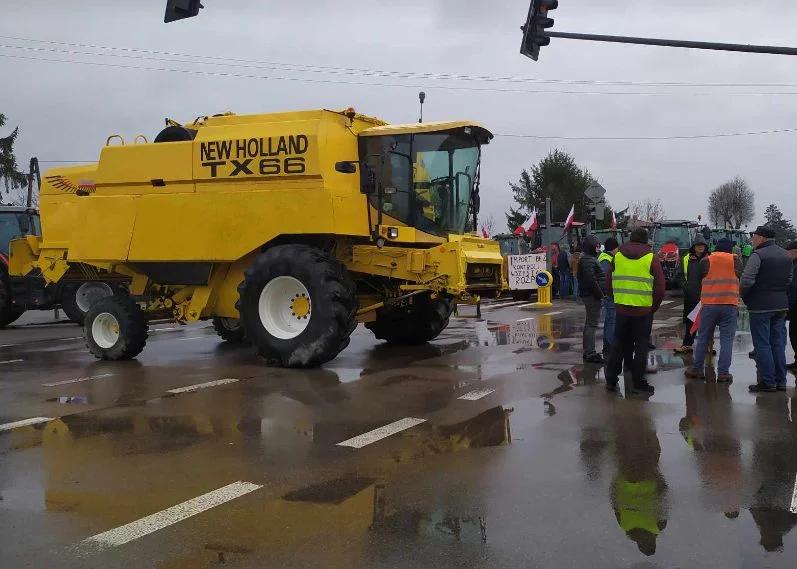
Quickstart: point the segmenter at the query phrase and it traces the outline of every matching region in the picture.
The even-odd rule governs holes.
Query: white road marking
[[[497,389],[489,388],[485,388],[481,389],[477,389],[469,392],[457,398],[460,400],[475,401],[480,399],[495,392]]]
[[[180,326],[175,327],[159,328],[158,328],[150,330],[150,333],[171,331],[180,330],[184,329],[184,327]]]
[[[667,305],[672,303],[676,301],[673,300],[664,300],[660,303],[663,305]]]
[[[176,339],[179,341],[183,341],[196,340],[206,338],[210,336],[192,336],[194,337],[180,338]]]
[[[107,377],[115,376],[117,374],[110,373],[97,375],[85,377],[74,379],[41,384],[46,387],[51,387],[63,385],[72,384],[95,379],[99,379]]]
[[[21,362],[24,360],[20,359],[11,359],[13,360],[1,361],[0,360],[0,365],[4,364],[8,364]]]
[[[345,446],[358,449],[378,441],[387,437],[425,422],[427,419],[409,418],[405,418],[339,443],[338,446]]]
[[[0,345],[0,348],[4,348],[13,347],[17,346],[17,344],[8,344],[6,345]]]
[[[501,308],[518,306],[526,304],[527,301],[514,301],[510,302],[507,302],[494,304],[483,306],[481,310],[483,311],[487,310],[491,310]]]
[[[46,417],[36,417],[9,423],[4,424],[0,424],[0,432],[8,431],[18,427],[40,424],[41,423],[45,423],[53,420],[52,418]]]
[[[191,392],[207,388],[238,382],[238,379],[230,378],[224,378],[226,379],[217,380],[189,386],[167,390],[166,393],[173,394],[179,394]]]
[[[119,527],[85,539],[81,544],[104,548],[117,547],[145,536],[252,492],[263,487],[249,482],[238,481],[135,521]]]
[[[76,340],[80,339],[81,340],[85,338],[83,336],[79,336],[77,337],[59,338],[58,341],[69,341]]]
[[[562,311],[557,311],[553,312],[545,313],[544,316],[551,316],[558,315],[562,314]]]
[[[682,317],[678,316],[674,316],[666,319],[667,322],[678,322],[682,320]]]
[[[532,317],[528,318],[518,319],[517,322],[525,322],[535,320],[535,318],[530,318]]]
[[[797,514],[797,478],[796,476],[791,503],[789,511],[794,514]]]

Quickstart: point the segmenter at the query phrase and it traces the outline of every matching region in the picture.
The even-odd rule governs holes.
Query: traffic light
[[[554,19],[547,17],[548,11],[555,10],[558,6],[558,0],[532,0],[529,11],[526,24],[520,28],[523,30],[523,38],[520,53],[536,61],[538,60],[540,46],[547,46],[550,42],[550,38],[542,35],[545,29],[554,26]]]
[[[197,16],[199,12],[203,7],[200,0],[167,0],[164,22],[167,23],[174,21]]]

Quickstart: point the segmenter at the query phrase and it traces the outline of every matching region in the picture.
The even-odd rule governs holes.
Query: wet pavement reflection
[[[0,424],[35,416],[53,419],[0,431],[0,567],[153,567],[175,569],[206,567],[597,567],[793,567],[797,546],[797,396],[794,391],[753,397],[745,386],[755,378],[745,313],[734,343],[734,383],[717,383],[712,366],[705,381],[688,380],[682,375],[692,356],[673,354],[682,334],[677,310],[663,316],[653,334],[654,396],[617,398],[606,394],[604,368],[581,359],[581,315],[573,310],[556,315],[510,310],[490,313],[488,321],[456,320],[437,342],[423,347],[403,348],[380,345],[358,330],[348,351],[325,369],[301,371],[265,368],[249,351],[223,346],[206,332],[180,331],[154,339],[150,358],[123,366],[92,362],[61,346],[29,358],[31,363],[2,370]],[[94,551],[82,558],[64,552],[84,539],[152,515],[238,480],[263,487],[117,548]],[[412,417],[418,424],[354,449],[337,444]],[[190,393],[168,394],[172,390],[227,378],[232,382]]]

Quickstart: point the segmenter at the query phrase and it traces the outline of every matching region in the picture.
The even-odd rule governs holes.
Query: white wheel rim
[[[109,313],[105,312],[98,315],[92,323],[91,330],[92,338],[99,347],[103,349],[110,349],[116,344],[120,336],[120,329],[118,321],[116,317]]]
[[[307,328],[311,318],[311,302],[309,293],[305,286],[297,279],[287,276],[279,276],[268,282],[261,292],[258,305],[260,319],[262,324],[268,333],[277,338],[285,340],[297,337]]]
[[[113,295],[113,291],[108,283],[102,282],[85,282],[77,289],[75,299],[77,307],[84,313],[88,311],[94,303],[103,298],[109,297]]]

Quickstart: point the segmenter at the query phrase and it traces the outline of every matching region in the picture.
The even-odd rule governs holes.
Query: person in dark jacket
[[[753,244],[755,248],[744,269],[740,282],[740,294],[748,310],[750,317],[750,329],[753,343],[758,374],[758,382],[748,387],[751,392],[774,392],[778,390],[786,390],[786,318],[789,308],[788,292],[792,278],[792,256],[774,242],[775,231],[765,226],[759,226],[752,234]]]
[[[630,242],[622,246],[613,259],[607,282],[607,292],[613,296],[617,315],[614,339],[606,371],[606,390],[616,392],[623,366],[624,355],[633,353],[632,375],[634,392],[652,393],[655,389],[645,380],[645,376],[649,342],[652,324],[652,314],[658,310],[665,296],[665,279],[661,265],[652,253],[648,233],[645,229],[637,228],[630,234]]]
[[[582,242],[582,249],[577,268],[577,277],[579,284],[579,295],[584,303],[586,318],[583,333],[583,359],[590,363],[604,363],[603,356],[595,350],[595,342],[604,296],[605,286],[605,276],[597,260],[600,250],[600,241],[593,235],[588,235]]]
[[[559,297],[563,299],[570,295],[570,282],[571,278],[570,267],[570,257],[566,246],[562,246],[558,255],[557,262],[557,266],[559,274]]]
[[[604,325],[603,348],[602,352],[605,359],[608,359],[614,334],[616,315],[616,311],[613,299],[606,288],[606,283],[604,279]],[[619,249],[619,243],[615,238],[610,237],[605,240],[604,250],[598,257],[599,264],[605,275],[608,275],[611,268],[613,257]]]
[[[681,347],[675,348],[675,353],[690,353],[693,349],[694,337],[691,333],[692,322],[688,319],[688,315],[694,310],[700,300],[701,294],[701,260],[710,254],[704,237],[699,232],[691,248],[683,263],[679,264],[677,274],[679,284],[684,293],[683,321],[685,326],[685,332]]]
[[[797,241],[793,241],[785,247],[790,254],[792,259],[792,279],[788,291],[789,311],[788,315],[789,323],[789,337],[791,346],[795,354],[795,361],[786,367],[791,370],[797,370]]]

